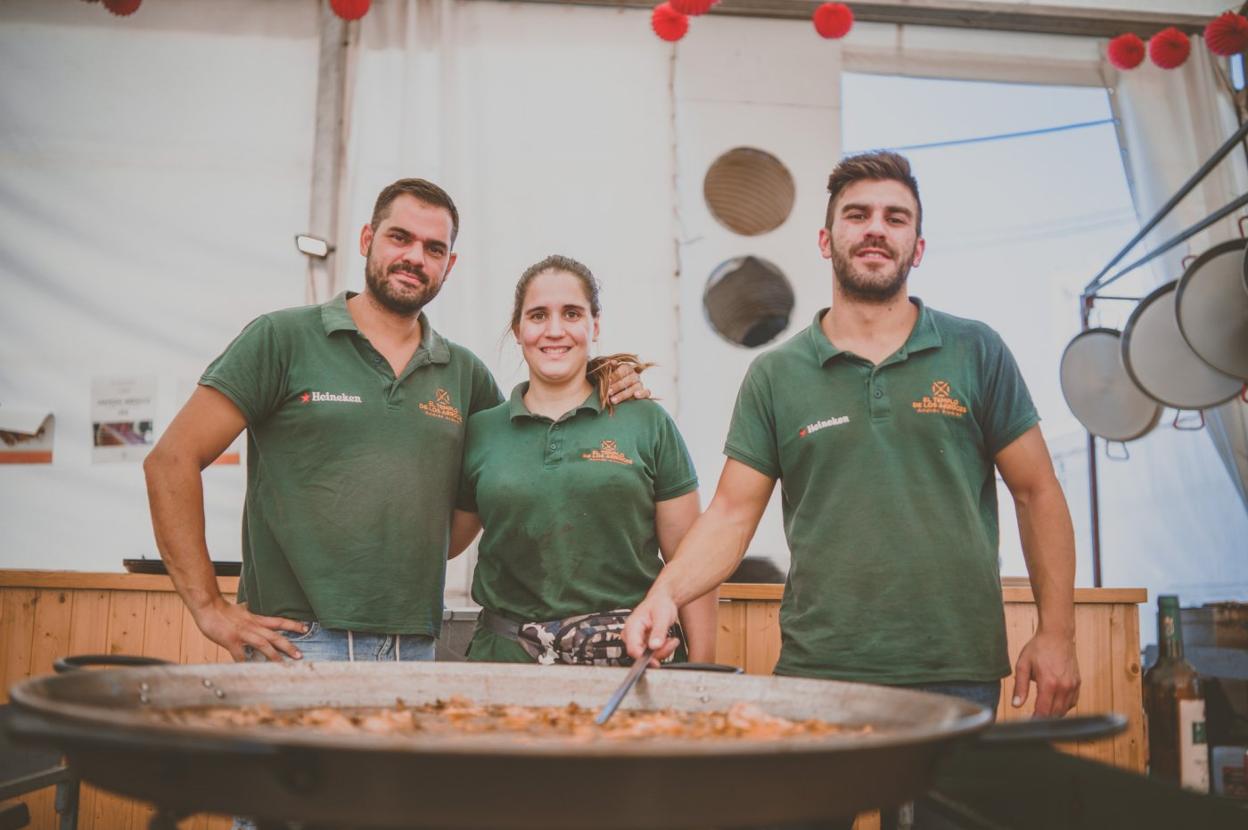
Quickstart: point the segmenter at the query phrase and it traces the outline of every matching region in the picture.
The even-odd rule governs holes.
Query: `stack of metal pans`
[[[1071,410],[1090,433],[1110,441],[1128,441],[1143,436],[1157,424],[1164,406],[1185,410],[1201,410],[1219,405],[1241,393],[1248,378],[1248,253],[1245,240],[1236,240],[1213,247],[1188,265],[1181,279],[1160,286],[1137,305],[1121,334],[1113,329],[1099,328],[1084,332],[1069,342],[1061,361],[1061,386]]]

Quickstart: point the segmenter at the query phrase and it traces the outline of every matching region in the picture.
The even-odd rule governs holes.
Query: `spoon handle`
[[[641,657],[636,660],[622,684],[618,687],[595,719],[595,723],[600,726],[605,724],[614,713],[623,699],[635,684],[647,667],[654,651],[648,647]]]

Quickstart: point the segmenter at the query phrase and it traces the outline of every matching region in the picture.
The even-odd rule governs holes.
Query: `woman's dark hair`
[[[588,267],[573,258],[560,255],[551,255],[528,267],[516,283],[510,329],[514,332],[518,330],[523,310],[524,301],[530,284],[538,276],[549,271],[561,271],[571,274],[580,281],[589,305],[591,316],[598,319],[600,312],[599,284]],[[590,359],[587,366],[587,378],[598,391],[600,400],[609,413],[613,413],[614,405],[610,402],[607,392],[611,382],[611,377],[617,368],[630,365],[637,374],[656,364],[642,361],[637,355],[629,353],[617,353]]]

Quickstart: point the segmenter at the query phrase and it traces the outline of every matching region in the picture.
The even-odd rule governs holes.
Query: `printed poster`
[[[93,380],[91,413],[93,446],[92,463],[133,463],[141,461],[154,443],[154,429],[156,380],[154,375],[97,377]]]

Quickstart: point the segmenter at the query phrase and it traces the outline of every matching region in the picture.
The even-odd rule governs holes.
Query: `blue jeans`
[[[312,621],[306,633],[283,631],[278,632],[298,647],[305,661],[358,661],[362,662],[403,661],[432,661],[435,653],[435,640],[432,636],[385,634],[322,628],[318,622]],[[250,647],[245,647],[248,662],[266,662],[266,656]]]
[[[1001,684],[1000,680],[988,682],[945,682],[917,684],[895,687],[909,690],[949,695],[987,707],[995,713],[999,699]],[[941,830],[949,826],[927,806],[920,796],[916,801],[902,805],[894,810],[881,810],[880,815],[881,830]],[[767,828],[763,830],[851,830],[855,817],[845,819],[810,822]]]
[[[896,687],[910,690],[942,694],[955,697],[987,707],[995,714],[999,700],[1001,685],[1001,680],[986,682],[949,682],[927,683]]]

